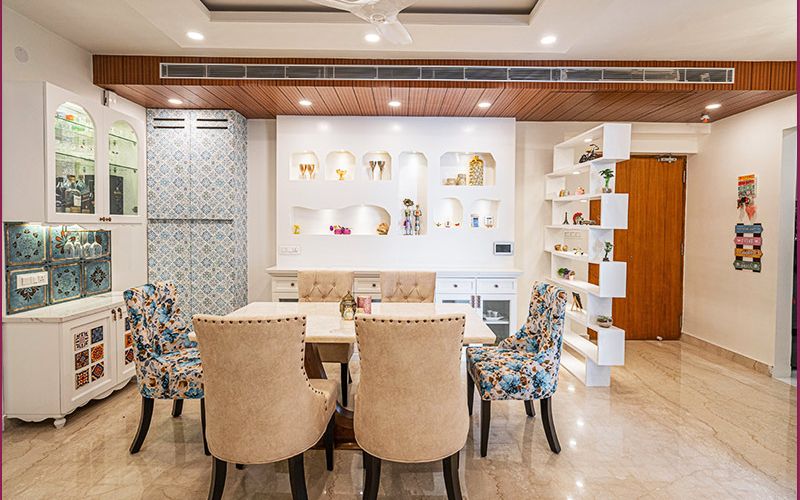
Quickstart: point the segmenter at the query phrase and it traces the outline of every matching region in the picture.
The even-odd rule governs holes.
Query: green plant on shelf
[[[609,185],[610,181],[615,175],[614,170],[609,168],[605,168],[597,173],[604,178],[604,186],[602,190],[603,193],[610,193],[611,189]]]
[[[573,279],[575,275],[575,272],[566,267],[562,267],[557,270],[557,274],[563,279]]]

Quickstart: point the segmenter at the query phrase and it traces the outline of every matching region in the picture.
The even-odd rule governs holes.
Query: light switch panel
[[[48,284],[48,274],[45,270],[41,272],[34,272],[23,274],[17,275],[17,289],[33,287],[40,286]]]
[[[300,245],[288,245],[286,246],[280,246],[279,251],[281,255],[296,256],[301,254]]]

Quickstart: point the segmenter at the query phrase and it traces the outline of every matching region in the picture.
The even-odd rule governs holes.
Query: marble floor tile
[[[488,457],[479,457],[480,405],[476,403],[469,437],[462,455],[460,472],[464,497],[471,499],[553,498],[557,499],[796,498],[796,387],[757,373],[727,359],[714,356],[693,345],[679,342],[629,342],[626,347],[626,366],[613,369],[611,388],[586,388],[564,370],[552,406],[563,452],[555,456],[548,448],[539,417],[527,418],[521,402],[494,402]],[[152,426],[140,454],[130,456],[127,450],[138,423],[139,399],[134,382],[106,399],[93,402],[67,417],[67,427],[56,431],[50,422],[26,423],[8,419],[3,437],[3,496],[9,498],[110,499],[190,499],[207,497],[211,460],[203,454],[198,403],[186,402],[181,418],[170,417],[170,401],[156,401]],[[336,452],[334,472],[326,471],[322,451],[310,451],[305,460],[309,499],[359,499],[364,479],[360,453],[349,451]],[[386,499],[440,499],[446,497],[440,464],[383,464],[379,496]],[[291,499],[286,463],[229,468],[225,499]],[[358,360],[350,364],[354,381],[350,394],[358,391]],[[331,365],[327,373],[338,378],[338,367]]]

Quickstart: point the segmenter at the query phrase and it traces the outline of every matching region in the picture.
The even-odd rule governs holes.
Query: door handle
[[[113,309],[111,310],[112,314],[112,320],[115,321],[117,320],[117,315],[116,310]]]

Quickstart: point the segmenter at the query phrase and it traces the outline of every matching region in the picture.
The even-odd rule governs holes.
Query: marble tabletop
[[[339,315],[339,303],[303,302],[253,302],[229,314],[228,317],[268,317],[286,315],[306,315],[306,341],[313,343],[356,343],[354,321],[343,320]],[[466,319],[463,344],[493,344],[496,338],[493,332],[481,319],[475,310],[467,304],[405,303],[372,303],[372,315],[400,317],[425,317],[446,314],[464,314]]]

